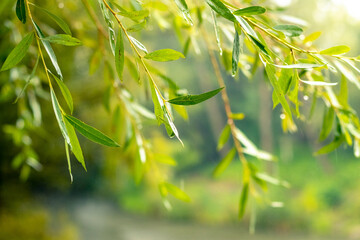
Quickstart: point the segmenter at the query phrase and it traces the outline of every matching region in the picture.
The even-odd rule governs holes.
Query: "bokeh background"
[[[17,114],[6,74],[0,73],[0,132],[0,239],[90,239],[240,239],[360,239],[360,160],[354,157],[351,149],[341,148],[326,156],[316,157],[312,154],[320,147],[318,140],[323,110],[319,103],[312,120],[298,121],[298,132],[289,134],[281,132],[280,109],[272,110],[271,92],[263,80],[262,72],[250,80],[243,78],[235,82],[229,75],[226,80],[234,112],[243,112],[247,117],[237,125],[261,148],[275,154],[279,159],[278,163],[267,166],[269,172],[291,184],[290,188],[270,186],[266,203],[273,202],[272,206],[263,202],[250,202],[249,208],[243,220],[237,220],[238,199],[240,194],[240,164],[234,161],[221,177],[214,179],[211,174],[214,168],[225,152],[216,152],[217,139],[225,123],[224,112],[220,97],[216,97],[200,105],[188,108],[189,122],[178,117],[176,123],[185,147],[175,140],[169,140],[162,128],[144,127],[145,134],[150,137],[152,147],[159,153],[170,154],[179,164],[167,173],[175,184],[182,186],[193,200],[188,204],[171,198],[172,210],[168,210],[163,206],[159,192],[145,182],[135,184],[126,166],[119,165],[119,155],[113,150],[104,148],[81,138],[88,169],[85,173],[78,163],[73,166],[74,183],[70,183],[62,138],[49,103],[44,100],[40,102],[44,121],[42,125],[45,131],[36,130],[32,138],[34,148],[38,154],[42,167],[40,171],[32,171],[26,181],[21,180],[19,170],[12,167],[12,160],[19,150],[6,133],[6,126],[15,123]],[[360,2],[356,0],[275,0],[272,2],[285,9],[279,16],[300,18],[307,22],[306,34],[322,30],[322,36],[315,42],[319,49],[345,44],[353,48],[349,55],[356,56],[360,54]],[[102,101],[104,90],[98,79],[102,78],[96,74],[88,77],[88,62],[91,52],[85,46],[70,49],[54,48],[73,94],[79,116],[101,129],[107,129],[109,115],[104,109]],[[216,80],[208,70],[211,66],[206,53],[198,55],[190,53],[186,60],[168,64],[165,71],[181,86],[195,92],[202,92],[216,87]],[[4,1],[0,6],[0,62],[6,58],[7,38],[11,32],[14,9]],[[142,41],[152,49],[170,47],[182,50],[173,33],[152,28]],[[54,0],[65,19],[72,21],[71,28],[88,28],[89,33],[94,29],[71,16],[76,11],[79,17],[88,17],[78,1]],[[349,87],[350,102],[356,111],[360,110],[358,89]],[[256,219],[256,235],[249,235],[250,219]],[[96,38],[86,40],[88,45],[96,44]]]

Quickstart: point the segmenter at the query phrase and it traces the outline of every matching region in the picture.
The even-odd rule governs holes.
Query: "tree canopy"
[[[264,71],[265,80],[272,88],[273,107],[281,108],[281,125],[284,132],[293,132],[297,130],[296,122],[312,118],[316,104],[322,104],[326,107],[319,139],[327,143],[314,154],[328,154],[344,144],[353,147],[355,156],[360,158],[360,123],[357,115],[348,102],[348,84],[360,88],[359,75],[360,71],[356,65],[360,58],[346,56],[351,49],[343,44],[326,49],[318,48],[312,43],[320,36],[320,32],[305,34],[304,27],[298,19],[281,19],[277,15],[280,9],[265,1],[259,6],[253,6],[249,0],[237,1],[208,0],[204,1],[167,0],[149,1],[82,0],[80,4],[67,2],[55,9],[50,2],[17,0],[15,6],[12,0],[3,0],[0,4],[0,13],[12,8],[2,42],[1,65],[1,75],[9,80],[1,89],[3,100],[16,103],[18,121],[5,126],[5,132],[12,137],[14,143],[20,150],[11,163],[20,170],[21,178],[26,179],[32,169],[41,170],[41,160],[32,147],[31,136],[35,129],[40,129],[43,121],[41,108],[46,104],[52,106],[55,117],[46,116],[46,121],[56,121],[63,137],[69,172],[72,181],[71,160],[76,159],[86,171],[86,163],[78,137],[78,133],[90,140],[106,147],[111,147],[128,156],[128,165],[133,174],[135,183],[140,183],[146,174],[157,185],[165,206],[169,207],[168,194],[186,202],[191,200],[183,189],[170,183],[165,172],[159,165],[177,165],[172,158],[154,152],[144,132],[151,125],[161,125],[157,131],[165,131],[170,138],[175,138],[182,143],[181,132],[176,128],[177,117],[188,119],[186,108],[203,102],[217,95],[221,95],[227,121],[218,140],[217,151],[221,150],[227,142],[232,147],[213,171],[214,178],[221,175],[234,159],[239,159],[242,165],[242,189],[239,198],[239,218],[244,215],[248,198],[261,198],[269,183],[287,187],[288,182],[272,177],[247,157],[251,156],[261,161],[276,161],[276,157],[256,146],[237,125],[247,114],[232,111],[232,100],[228,95],[228,75],[238,82],[253,78],[256,72]],[[76,78],[77,64],[86,65],[88,70],[87,77],[96,74],[102,78],[96,80],[102,92],[104,109],[110,114],[104,121],[111,127],[103,131],[88,124],[89,119],[83,119],[77,115],[77,97],[73,95],[59,58],[73,62],[71,70],[65,70]],[[181,76],[164,73],[167,65],[156,62],[185,61],[190,54],[195,56],[203,55],[210,59],[212,69],[205,70],[216,77],[218,84],[216,89],[201,93],[181,87]],[[149,34],[157,34],[161,45],[168,46],[167,39],[161,39],[161,31],[171,31],[183,48],[177,50],[167,47],[158,49],[143,43]],[[308,103],[303,100],[312,98],[310,115],[302,110]],[[84,49],[92,54],[85,56],[80,52],[74,54],[74,48]],[[78,14],[80,18],[69,21],[65,17]],[[96,31],[97,39],[90,38],[89,31]]]

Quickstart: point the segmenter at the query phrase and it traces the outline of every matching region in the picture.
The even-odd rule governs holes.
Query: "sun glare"
[[[360,13],[359,15],[360,9],[360,1],[358,0],[332,0],[334,3],[335,4],[339,6],[343,6],[347,11],[349,15],[353,18],[357,20],[360,20]]]

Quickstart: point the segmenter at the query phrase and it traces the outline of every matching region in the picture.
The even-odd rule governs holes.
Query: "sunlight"
[[[360,1],[358,0],[332,0],[336,5],[343,6],[347,11],[350,16],[355,19],[360,20],[360,13],[359,15],[360,7]]]

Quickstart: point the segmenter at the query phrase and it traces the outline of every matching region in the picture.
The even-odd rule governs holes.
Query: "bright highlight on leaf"
[[[346,53],[350,51],[351,50],[350,47],[343,45],[339,46],[337,46],[329,48],[329,49],[323,50],[319,53],[321,54],[326,55],[341,55]]]
[[[6,59],[0,71],[4,71],[9,69],[13,67],[21,61],[25,56],[33,40],[34,36],[34,32],[31,32],[23,38],[20,42],[10,53]]]
[[[233,22],[236,20],[234,16],[228,8],[219,0],[206,0],[207,4],[217,13],[221,16]]]
[[[68,115],[64,115],[65,119],[80,133],[85,137],[92,141],[106,146],[113,147],[119,147],[120,145],[110,138],[95,128],[88,125],[76,118],[72,116]]]
[[[322,81],[313,81],[301,80],[300,78],[300,81],[306,84],[314,86],[334,86],[338,84],[339,83],[320,82]]]
[[[211,91],[198,95],[187,95],[168,100],[169,103],[177,105],[194,105],[202,102],[214,96],[220,92],[223,88],[221,88]]]
[[[161,62],[172,61],[176,60],[180,58],[185,58],[185,56],[181,53],[172,49],[161,49],[153,52],[149,53],[144,56],[144,58],[152,60]]]

